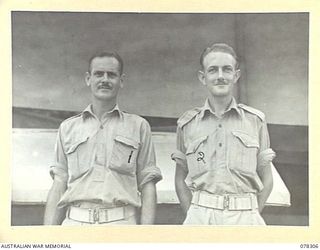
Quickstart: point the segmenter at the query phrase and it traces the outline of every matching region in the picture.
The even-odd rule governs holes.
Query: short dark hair
[[[114,58],[118,61],[119,65],[119,70],[121,75],[123,72],[123,67],[124,69],[123,61],[119,54],[115,52],[99,52],[95,54],[89,59],[88,72],[91,73],[91,67],[92,61],[96,58],[104,58],[102,57]]]
[[[209,53],[214,52],[221,52],[229,54],[234,57],[235,61],[236,61],[236,65],[235,66],[237,70],[239,66],[238,58],[233,48],[227,44],[223,43],[215,43],[210,46],[206,48],[205,48],[200,57],[200,64],[203,70],[204,66],[203,63],[204,59]]]

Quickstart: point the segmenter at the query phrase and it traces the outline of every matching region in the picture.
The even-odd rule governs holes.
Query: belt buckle
[[[99,224],[99,209],[98,211],[95,207],[95,209],[89,209],[89,220],[90,222],[95,224],[97,221]]]
[[[229,208],[229,196],[224,196],[223,205],[224,209]]]

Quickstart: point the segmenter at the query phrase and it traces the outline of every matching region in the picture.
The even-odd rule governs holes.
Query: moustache
[[[214,85],[228,85],[228,82],[224,80],[219,80],[215,81]]]
[[[112,84],[107,82],[108,83],[102,83],[98,85],[98,89],[112,89],[113,85]]]

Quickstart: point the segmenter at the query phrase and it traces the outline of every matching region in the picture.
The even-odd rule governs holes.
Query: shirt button
[[[103,129],[104,128],[103,125],[100,125],[100,129]]]
[[[220,124],[217,126],[220,128],[223,126]]]
[[[222,147],[222,143],[219,143],[219,147]]]

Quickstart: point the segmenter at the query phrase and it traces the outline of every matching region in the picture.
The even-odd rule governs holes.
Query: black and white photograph
[[[11,226],[81,226],[138,225],[175,225],[181,227],[193,225],[219,226],[310,227],[309,176],[309,115],[309,44],[310,16],[309,12],[201,13],[28,11],[11,11],[12,67],[12,155],[11,178]]]

